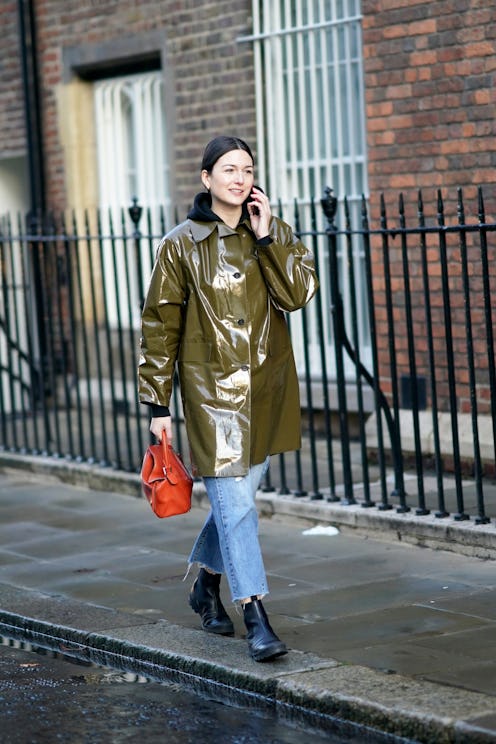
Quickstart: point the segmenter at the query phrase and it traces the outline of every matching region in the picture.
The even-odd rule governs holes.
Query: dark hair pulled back
[[[249,146],[240,138],[232,136],[220,135],[210,141],[205,148],[201,166],[201,170],[210,173],[215,164],[224,154],[237,149],[244,150],[251,158],[254,163],[254,158]]]

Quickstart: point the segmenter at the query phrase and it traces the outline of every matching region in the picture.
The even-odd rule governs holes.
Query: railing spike
[[[437,207],[439,212],[443,212],[444,210],[442,194],[441,189],[437,189]]]
[[[381,226],[383,229],[387,229],[387,217],[386,206],[384,196],[385,195],[381,194],[380,201],[380,216]]]
[[[457,193],[457,212],[459,224],[465,224],[465,220],[463,198],[462,188],[458,186]]]
[[[485,223],[485,209],[483,195],[482,187],[480,185],[478,188],[478,214],[479,222],[483,224]]]
[[[295,230],[296,234],[300,234],[301,231],[300,216],[297,199],[295,197],[294,202],[294,222]]]
[[[423,215],[423,199],[421,190],[419,188],[417,197],[418,213],[419,215]]]
[[[334,219],[336,214],[337,208],[337,198],[333,194],[333,189],[330,187],[325,187],[324,191],[324,195],[321,199],[321,203],[322,209],[328,221],[329,229],[335,229],[334,224]]]
[[[128,212],[131,219],[134,225],[136,231],[138,231],[139,222],[141,218],[142,212],[142,207],[138,203],[138,199],[136,196],[132,198],[132,205],[128,208]]]
[[[387,219],[386,209],[386,205],[384,195],[385,194],[381,193],[380,198],[380,212],[381,218]]]

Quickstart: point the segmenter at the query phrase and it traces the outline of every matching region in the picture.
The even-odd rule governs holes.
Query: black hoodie
[[[220,217],[213,212],[211,207],[212,203],[211,193],[207,192],[200,192],[195,197],[193,206],[190,210],[187,215],[188,218],[196,221],[203,222],[222,221]],[[247,206],[247,201],[245,201],[242,206],[242,213],[240,222],[249,218]]]
[[[200,192],[195,197],[193,206],[187,214],[187,218],[200,222],[217,222],[222,221],[220,217],[213,212],[211,208],[212,201],[210,192]],[[247,203],[249,198],[242,204],[242,212],[240,222],[248,222],[248,226],[251,230],[250,223],[250,217],[248,211]],[[256,245],[262,247],[272,244],[272,238],[268,235],[256,240]],[[257,186],[260,191],[261,189]]]

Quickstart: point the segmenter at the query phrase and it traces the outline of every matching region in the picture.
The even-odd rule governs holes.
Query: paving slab
[[[220,696],[238,694],[322,721],[338,717],[375,732],[404,737],[410,742],[484,742],[496,740],[496,562],[339,529],[335,535],[307,535],[309,503],[300,517],[262,508],[260,532],[271,591],[265,603],[274,627],[291,649],[288,655],[267,666],[254,663],[247,655],[242,616],[231,606],[225,582],[222,586],[223,600],[234,621],[236,636],[231,639],[213,637],[200,631],[198,618],[188,607],[187,596],[195,574],[186,577],[188,552],[206,516],[205,499],[196,494],[191,513],[171,520],[156,520],[145,500],[129,494],[129,478],[120,493],[57,482],[52,477],[0,470],[0,629],[79,654],[98,663],[130,665],[137,671],[167,677]]]

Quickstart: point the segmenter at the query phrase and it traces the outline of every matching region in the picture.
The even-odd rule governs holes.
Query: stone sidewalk
[[[4,636],[22,638],[102,663],[185,684],[220,699],[275,707],[281,716],[295,717],[331,731],[350,723],[363,729],[364,741],[391,741],[391,735],[415,742],[496,742],[496,565],[495,561],[398,542],[394,530],[352,529],[344,523],[333,531],[326,504],[301,499],[290,509],[283,499],[260,494],[260,532],[271,591],[265,602],[273,626],[292,651],[270,664],[256,664],[247,655],[242,616],[230,608],[237,634],[234,639],[212,637],[199,630],[198,618],[188,607],[187,596],[193,577],[183,582],[188,552],[207,512],[202,484],[195,484],[194,507],[188,515],[159,521],[138,493],[137,476],[114,475],[110,484],[94,470],[84,486],[75,467],[57,479],[49,467],[34,472],[28,458],[15,469],[0,461],[0,630]],[[494,526],[486,529],[487,551],[494,545]]]

